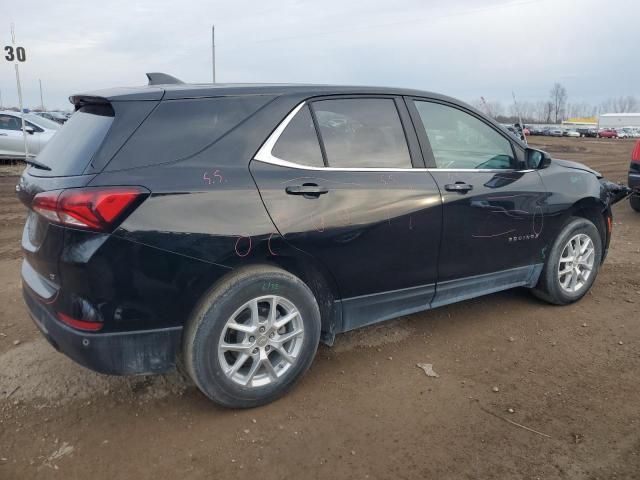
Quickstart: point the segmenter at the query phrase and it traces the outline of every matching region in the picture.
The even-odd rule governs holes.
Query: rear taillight
[[[635,163],[640,163],[640,140],[638,141],[637,141],[634,149],[632,153],[631,161]]]
[[[61,190],[40,193],[33,198],[32,207],[34,211],[53,222],[73,227],[93,230],[108,231],[114,227],[117,222],[122,220],[134,207],[150,193],[142,187],[124,187],[95,187]]]

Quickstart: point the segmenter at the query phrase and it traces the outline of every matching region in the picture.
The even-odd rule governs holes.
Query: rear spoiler
[[[77,110],[83,106],[88,105],[110,105],[109,100],[103,97],[87,95],[76,95],[69,97],[69,101],[75,106],[75,110]]]
[[[184,82],[170,75],[164,73],[158,72],[152,72],[150,73],[146,73],[148,80],[148,85],[157,85],[178,84],[184,84]]]
[[[177,85],[185,83],[170,75],[158,72],[146,73],[148,80],[148,84],[144,86],[132,87],[119,87],[72,95],[69,100],[77,109],[90,104],[108,104],[112,102],[135,101],[160,101],[164,95],[165,91],[162,85]]]

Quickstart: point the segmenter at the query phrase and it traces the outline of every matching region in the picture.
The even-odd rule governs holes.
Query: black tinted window
[[[440,104],[416,100],[415,104],[425,129],[438,167],[450,169],[508,169],[515,168],[515,161],[511,144],[507,139],[481,120],[467,113],[455,108]]]
[[[305,105],[294,117],[283,132],[276,143],[272,151],[272,155],[280,159],[304,165],[322,167],[324,165],[320,148],[315,128],[308,106]]]
[[[107,170],[114,170],[152,165],[181,160],[197,153],[214,143],[273,98],[265,96],[238,96],[195,99],[167,100],[160,103],[150,116],[140,127],[108,166]]]
[[[317,101],[312,104],[319,126],[326,152],[328,165],[332,167],[355,168],[411,168],[411,161],[404,133],[394,99],[342,99]]]
[[[49,141],[37,157],[38,161],[50,167],[51,171],[32,169],[32,173],[39,175],[54,176],[70,176],[82,174],[103,141],[114,119],[113,109],[109,105],[87,106],[80,108]]]

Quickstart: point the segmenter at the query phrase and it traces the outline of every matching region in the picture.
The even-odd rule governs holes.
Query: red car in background
[[[613,129],[604,129],[599,131],[598,136],[600,138],[618,138],[618,133]]]

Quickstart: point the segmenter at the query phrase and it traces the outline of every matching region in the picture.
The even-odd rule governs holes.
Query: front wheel
[[[204,394],[217,403],[230,408],[249,408],[269,403],[284,394],[302,376],[312,363],[320,338],[320,315],[317,303],[311,291],[300,279],[280,269],[267,266],[257,266],[236,271],[206,294],[187,326],[183,339],[183,361],[189,375]]]
[[[630,200],[630,204],[632,208],[633,209],[637,212],[640,212],[640,192],[637,193],[635,192],[631,195]]]
[[[600,234],[595,225],[589,220],[582,218],[572,218],[565,226],[556,239],[550,252],[537,285],[533,290],[534,295],[552,304],[563,305],[575,302],[584,296],[592,286],[596,278],[602,257],[602,242]]]

